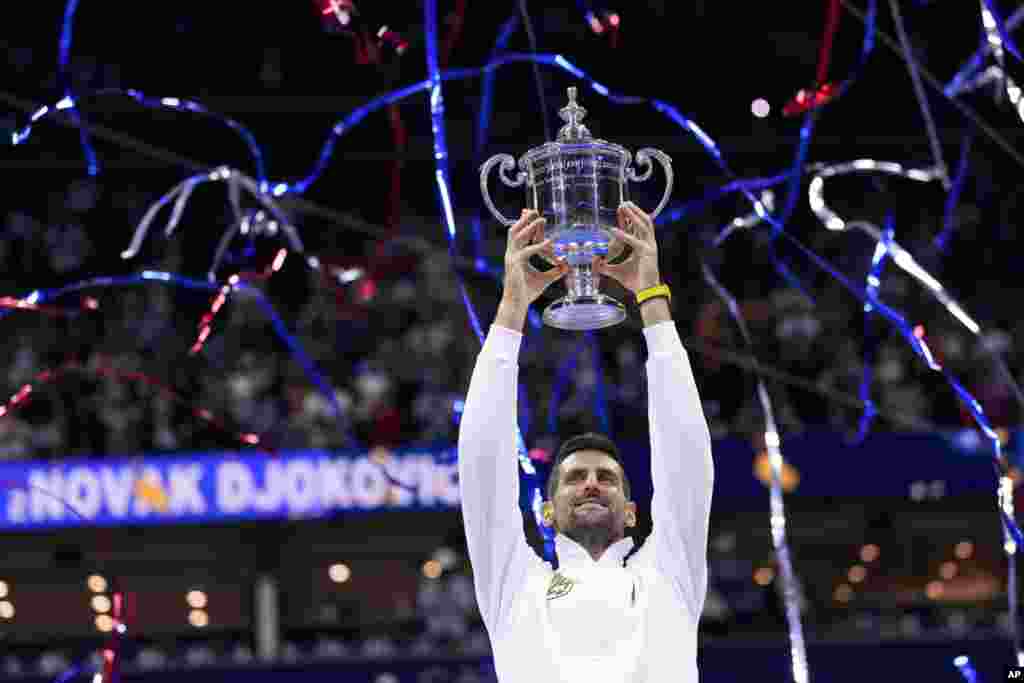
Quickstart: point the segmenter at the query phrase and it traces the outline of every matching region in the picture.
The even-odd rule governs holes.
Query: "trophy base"
[[[543,320],[546,325],[560,329],[572,331],[582,331],[606,328],[621,323],[627,316],[625,306],[611,297],[603,294],[572,297],[566,296],[550,304],[543,313]]]

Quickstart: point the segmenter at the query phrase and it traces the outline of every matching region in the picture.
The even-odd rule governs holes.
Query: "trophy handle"
[[[517,187],[523,184],[526,178],[526,174],[523,170],[518,172],[515,178],[509,178],[507,173],[515,168],[515,160],[510,154],[499,154],[490,158],[481,166],[480,175],[480,188],[485,205],[495,218],[505,226],[512,226],[516,222],[507,218],[496,208],[491,199],[487,185],[488,177],[492,168],[500,162],[499,175],[505,185],[511,187]]]
[[[633,167],[627,167],[626,172],[627,179],[633,182],[642,182],[650,178],[653,170],[652,157],[659,161],[665,173],[666,185],[664,194],[660,202],[650,214],[652,220],[664,209],[668,202],[673,188],[674,178],[670,157],[662,151],[651,148],[644,148],[637,151],[635,159],[638,166],[645,169],[642,174],[638,174]]]

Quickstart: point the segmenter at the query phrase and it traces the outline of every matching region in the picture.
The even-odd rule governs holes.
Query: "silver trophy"
[[[526,186],[526,206],[547,219],[544,238],[551,239],[556,257],[564,259],[570,267],[566,281],[567,295],[548,305],[543,314],[544,323],[552,327],[576,331],[598,329],[618,324],[627,317],[623,303],[599,291],[599,276],[591,270],[594,255],[614,259],[625,246],[613,239],[611,229],[617,226],[617,208],[629,198],[627,181],[642,182],[650,178],[653,169],[652,158],[657,159],[664,169],[666,184],[664,195],[650,216],[656,217],[668,202],[674,184],[670,157],[660,150],[644,148],[637,151],[636,162],[642,173],[631,167],[631,152],[616,144],[594,138],[582,123],[587,111],[576,103],[576,87],[569,87],[568,105],[560,110],[560,116],[566,123],[559,131],[557,140],[531,149],[517,161],[519,170],[513,178],[508,175],[517,165],[510,154],[497,154],[481,166],[481,190],[485,204],[497,220],[510,227],[515,221],[505,217],[492,202],[487,186],[488,177],[493,167],[499,166],[499,177],[508,187]]]

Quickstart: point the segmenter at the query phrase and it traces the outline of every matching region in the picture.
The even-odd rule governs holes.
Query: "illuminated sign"
[[[0,528],[9,530],[79,526],[105,526],[211,522],[254,519],[301,519],[328,516],[337,512],[453,508],[459,505],[457,473],[453,450],[415,451],[378,451],[352,452],[294,451],[271,454],[195,453],[125,459],[69,460],[52,463],[30,462],[0,463]]]

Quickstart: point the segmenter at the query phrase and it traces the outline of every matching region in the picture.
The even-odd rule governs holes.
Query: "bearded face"
[[[580,450],[571,454],[559,464],[558,483],[553,498],[555,529],[585,546],[612,543],[624,537],[627,519],[635,519],[636,505],[627,500],[624,488],[624,474],[618,462],[608,454],[595,450]]]

